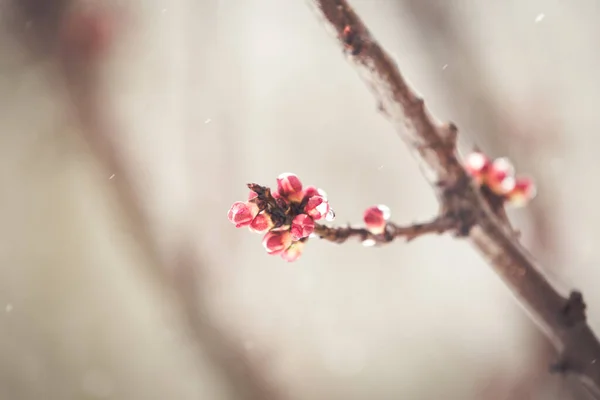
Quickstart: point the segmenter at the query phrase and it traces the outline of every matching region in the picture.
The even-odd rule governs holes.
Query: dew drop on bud
[[[376,241],[372,239],[366,239],[362,241],[362,245],[366,247],[371,247],[375,245],[376,243]]]
[[[389,207],[385,205],[378,205],[377,208],[382,212],[384,221],[388,221],[391,217],[391,211]]]
[[[498,190],[498,191],[502,192],[499,194],[506,194],[514,190],[516,186],[516,180],[513,176],[509,176],[500,182]]]
[[[326,192],[322,189],[318,188],[320,189],[317,189],[317,193],[326,200],[327,200],[328,197]]]
[[[334,210],[330,208],[325,217],[326,221],[330,221],[328,222],[334,221],[336,216]]]
[[[315,239],[313,238],[318,238],[319,236],[315,233],[314,232],[312,233],[307,237],[312,238]]]

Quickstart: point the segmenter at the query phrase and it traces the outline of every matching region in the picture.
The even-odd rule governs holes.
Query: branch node
[[[458,133],[458,129],[457,125],[452,122],[449,122],[441,127],[441,136],[445,143],[447,148],[449,148],[453,151],[455,150],[457,141]]]
[[[564,375],[568,373],[571,369],[569,362],[562,358],[559,359],[559,360],[551,364],[550,364],[548,369],[550,373]]]
[[[469,177],[465,175],[455,182],[438,182],[437,185],[441,190],[441,210],[439,214],[455,222],[455,237],[468,237],[472,228],[477,222],[477,210],[473,208],[468,200],[464,196],[467,186],[471,184]]]
[[[582,292],[574,290],[569,295],[562,310],[561,316],[564,320],[565,326],[571,327],[586,320],[586,305],[583,299]]]
[[[582,374],[582,367],[578,360],[569,357],[569,350],[566,348],[560,352],[557,361],[549,365],[549,372],[551,373],[563,375],[572,374]]]
[[[465,238],[469,236],[472,228],[476,223],[476,219],[474,214],[471,210],[462,208],[464,209],[459,209],[456,213],[452,215],[456,222],[456,226],[455,237]]]

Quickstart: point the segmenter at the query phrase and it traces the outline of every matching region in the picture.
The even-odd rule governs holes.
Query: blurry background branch
[[[176,299],[187,321],[192,338],[211,355],[214,362],[233,383],[229,387],[235,398],[254,399],[284,399],[278,388],[263,375],[263,367],[240,348],[240,344],[214,326],[207,324],[200,297],[199,272],[204,261],[195,246],[192,233],[182,235],[180,241],[168,249],[162,248],[158,237],[153,233],[152,222],[144,208],[144,199],[134,172],[129,166],[128,156],[119,140],[119,131],[108,110],[103,106],[102,81],[99,75],[102,58],[124,27],[119,25],[121,21],[114,10],[108,13],[98,5],[88,10],[75,10],[63,16],[60,59],[67,88],[71,96],[75,114],[81,124],[84,137],[99,160],[118,178],[114,180],[114,188],[120,204],[126,211],[126,215],[132,219],[131,226],[135,228],[134,234],[148,257],[148,268],[155,276],[157,282],[161,283]]]
[[[115,117],[105,90],[110,61],[119,50],[119,43],[131,34],[130,27],[134,21],[127,6],[65,0],[55,1],[26,0],[1,4],[10,12],[2,15],[9,30],[6,41],[21,47],[27,61],[49,66],[48,76],[54,85],[53,101],[60,105],[71,129],[63,129],[53,144],[59,147],[74,143],[75,157],[92,158],[107,176],[110,183],[107,197],[115,197],[113,205],[120,211],[108,218],[118,220],[126,227],[127,235],[132,238],[140,260],[127,264],[127,268],[142,267],[145,279],[136,283],[143,286],[149,283],[169,305],[174,317],[169,328],[191,339],[190,350],[196,354],[198,364],[206,363],[207,353],[211,372],[195,377],[198,382],[189,382],[188,387],[205,386],[204,392],[219,392],[219,398],[252,399],[284,399],[278,388],[263,375],[265,358],[259,359],[258,353],[247,354],[239,341],[207,321],[199,275],[205,261],[197,248],[192,232],[184,232],[177,242],[167,248],[162,241],[162,232],[158,233],[140,179],[139,170],[131,167],[135,162],[124,140],[127,136]],[[109,381],[100,392],[101,397],[143,398],[148,397],[134,387],[132,391],[137,394],[126,396],[124,386],[118,392]],[[194,389],[181,388],[166,389],[168,393],[180,392],[166,397],[189,398]],[[11,386],[5,385],[2,392],[12,398],[20,398],[23,388],[11,393]],[[38,132],[23,130],[7,132],[6,138],[10,141],[12,133],[24,136]],[[79,385],[60,387],[64,382],[57,382],[58,390],[75,391],[80,389]],[[79,232],[83,240],[93,241],[93,234]],[[80,272],[86,266],[85,262],[73,264]],[[39,264],[42,268],[52,266],[53,259]],[[145,382],[148,388],[161,385],[158,379],[155,383]],[[115,246],[103,252],[107,254],[118,253]],[[1,122],[8,121],[8,107]],[[63,160],[71,160],[73,155],[69,153]],[[59,240],[66,234],[62,233],[54,236]],[[121,357],[110,352],[106,357]],[[51,389],[45,395],[55,397]],[[69,222],[74,216],[70,215],[64,219]],[[145,389],[157,395],[156,389]],[[68,358],[70,353],[63,353],[62,357]],[[121,378],[109,376],[106,380]],[[14,83],[24,84],[17,78]],[[58,172],[47,169],[52,175]],[[144,307],[152,307],[150,302]]]

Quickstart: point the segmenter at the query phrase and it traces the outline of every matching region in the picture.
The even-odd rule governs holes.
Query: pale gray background
[[[9,14],[9,1],[1,0],[0,13],[4,24],[0,44],[0,399],[6,399],[410,399],[587,399],[568,380],[545,373],[554,356],[500,280],[467,244],[445,237],[429,237],[373,250],[352,242],[341,246],[316,241],[309,244],[301,260],[293,265],[265,254],[258,235],[235,229],[225,218],[230,204],[246,197],[246,181],[274,185],[277,174],[290,171],[327,191],[340,223],[360,223],[363,208],[380,202],[389,205],[398,224],[427,219],[436,212],[436,202],[410,154],[378,110],[370,93],[346,61],[339,48],[303,0],[117,0],[84,2],[114,7],[127,25],[99,66],[106,111],[117,128],[113,139],[127,156],[127,167],[164,260],[175,260],[185,242],[198,256],[198,263],[162,263],[165,273],[157,273],[137,245],[112,189],[120,175],[102,167],[77,128],[51,53],[31,57],[23,42],[11,36],[15,21],[27,30],[32,22]],[[598,48],[600,5],[595,1],[356,0],[351,2],[439,119],[454,121],[461,130],[461,147],[466,150],[476,143],[494,156],[509,155],[519,170],[535,176],[541,192],[531,207],[511,213],[525,243],[564,289],[581,288],[589,304],[590,324],[600,333],[600,312],[597,187],[600,84]],[[183,307],[181,293],[194,275],[198,285]],[[231,370],[245,362],[252,372],[247,380]],[[189,330],[189,320],[199,316],[202,328]]]

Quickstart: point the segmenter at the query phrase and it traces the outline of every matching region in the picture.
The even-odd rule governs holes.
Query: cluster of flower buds
[[[527,177],[515,175],[515,170],[511,162],[506,158],[498,158],[492,161],[483,153],[477,151],[471,153],[465,158],[464,167],[474,180],[481,186],[486,188],[492,193],[500,198],[505,200],[507,204],[517,207],[522,207],[528,204],[536,195],[536,189],[532,180]]]
[[[250,184],[250,193],[246,202],[236,201],[231,207],[228,213],[228,219],[237,227],[248,227],[252,232],[265,233],[262,243],[268,254],[279,255],[286,261],[296,261],[301,255],[306,241],[315,229],[315,221],[323,219],[330,221],[334,219],[335,215],[328,202],[324,191],[313,186],[304,188],[300,180],[294,173],[283,173],[277,179],[277,190],[273,192],[258,185]]]

